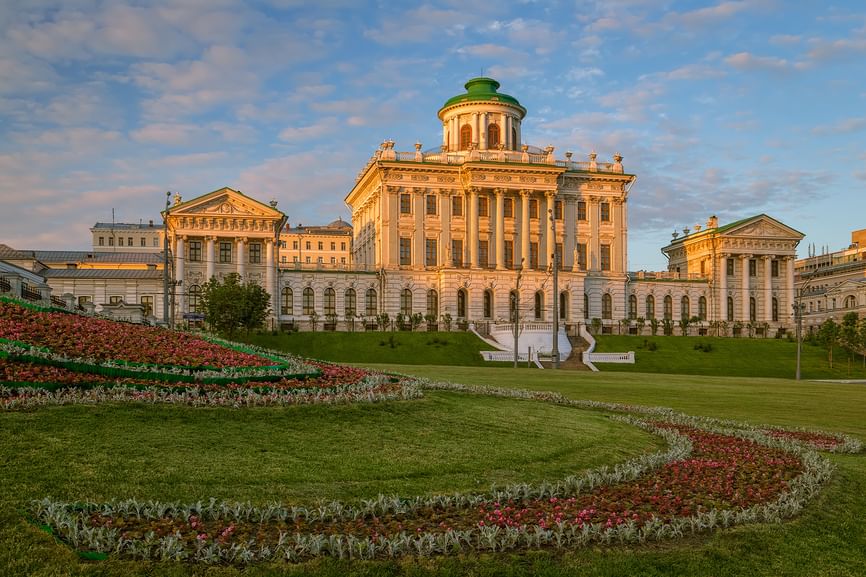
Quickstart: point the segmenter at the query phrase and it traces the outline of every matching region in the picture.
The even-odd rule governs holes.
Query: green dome
[[[521,105],[517,99],[509,95],[497,92],[501,84],[494,79],[487,77],[479,77],[469,80],[465,85],[467,92],[448,99],[439,111],[440,119],[443,111],[451,106],[465,102],[482,101],[495,101],[518,108],[521,112],[521,117],[526,114],[526,109]]]

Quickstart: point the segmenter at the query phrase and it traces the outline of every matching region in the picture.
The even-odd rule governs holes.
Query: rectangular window
[[[425,265],[429,267],[437,266],[437,261],[438,257],[437,250],[437,240],[429,238],[425,240]]]
[[[108,246],[114,246],[114,237],[108,237]]]
[[[128,237],[127,240],[127,246],[131,247],[135,246],[133,244],[133,237]]]
[[[331,242],[330,245],[330,249],[331,251],[335,251],[336,249],[336,244],[335,242]]]
[[[122,237],[118,237],[118,246],[124,246],[124,238]]]
[[[310,256],[306,256],[305,258],[305,262],[309,264],[310,263],[312,262]]]
[[[411,238],[400,238],[399,249],[399,261],[400,265],[411,265]]]
[[[345,242],[341,242],[341,251],[345,251],[346,249],[346,244]]]
[[[488,199],[483,197],[478,199],[478,213],[479,217],[485,217],[489,216],[488,203]]]
[[[292,248],[296,250],[299,248],[299,243],[296,239],[294,242],[293,240],[293,246]]]
[[[749,262],[749,277],[753,277],[757,276],[757,263],[756,259],[750,259]]]
[[[587,217],[586,202],[584,201],[578,201],[577,206],[577,221],[586,221]]]
[[[306,241],[305,246],[306,250],[311,250],[311,241]]]
[[[336,257],[332,256],[331,258],[330,256],[330,263],[332,264],[336,264]]]
[[[406,193],[400,193],[400,214],[411,214],[411,198],[410,194]]]
[[[437,199],[436,195],[426,195],[426,215],[437,215]]]
[[[611,246],[608,244],[601,244],[600,247],[600,267],[602,271],[611,271]]]
[[[512,268],[514,261],[514,253],[513,248],[514,244],[512,240],[504,240],[504,258],[505,262],[502,264],[507,268]]]
[[[324,250],[324,243],[321,241],[320,240],[317,244],[318,250],[320,251]]]
[[[200,262],[202,259],[202,245],[201,241],[193,240],[189,244],[189,260],[192,262]]]
[[[143,307],[143,313],[145,316],[149,316],[153,314],[153,296],[147,295],[140,297],[140,302]]]
[[[479,240],[479,266],[482,268],[487,268],[489,264],[489,244],[488,240]]]
[[[458,217],[459,216],[463,216],[463,196],[453,196],[452,199],[452,216]]]
[[[727,258],[726,261],[726,273],[728,277],[734,276],[734,259],[732,258]]]
[[[774,277],[778,277],[779,275],[779,261],[775,259],[771,261],[771,276]]]
[[[285,255],[281,255],[281,262],[283,263],[287,263],[287,256]],[[297,256],[294,257],[295,261],[296,263],[297,261]]]
[[[529,199],[529,218],[538,218],[538,199]]]
[[[155,247],[159,247],[160,245],[160,240],[158,237],[153,239],[153,246]]]
[[[346,259],[345,257],[341,257],[341,259],[340,259],[342,264],[345,264],[346,263]]]
[[[219,242],[219,263],[232,263],[232,242]]]
[[[145,237],[141,237],[140,240],[140,246],[142,247],[146,247],[146,239]]]
[[[504,218],[513,218],[514,205],[514,201],[510,198],[505,198],[503,205],[503,214]]]
[[[554,206],[554,219],[559,220],[563,219],[562,214],[562,201],[555,201]]]
[[[578,266],[579,270],[587,270],[587,243],[577,243],[577,250]]]
[[[78,305],[81,306],[89,302],[91,302],[91,297],[89,296],[79,296],[78,299]]]
[[[532,269],[538,269],[538,242],[529,242],[529,267]]]
[[[610,204],[606,202],[602,202],[600,205],[600,222],[610,222]]]
[[[452,239],[452,262],[454,266],[459,268],[463,266],[463,243],[462,239]]]
[[[109,299],[109,304],[116,305],[116,304],[120,304],[122,301],[122,297],[120,296],[110,296]]]
[[[261,262],[262,247],[261,243],[251,243],[249,249],[249,262],[252,264],[260,264]]]
[[[98,240],[98,245],[100,246],[104,246],[104,237],[99,237]]]

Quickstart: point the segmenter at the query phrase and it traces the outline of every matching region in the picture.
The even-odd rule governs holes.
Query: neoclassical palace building
[[[266,204],[228,187],[186,201],[177,196],[164,213],[165,225],[95,225],[89,257],[120,271],[139,261],[151,272],[140,286],[119,278],[114,295],[109,273],[100,273],[101,293],[83,279],[71,284],[72,271],[87,266],[85,254],[65,253],[66,263],[46,262],[42,251],[5,251],[19,257],[13,264],[35,271],[52,269],[45,277],[48,284],[68,296],[148,304],[148,312],[161,319],[162,298],[149,257],[161,267],[167,236],[175,317],[196,312],[203,282],[233,272],[264,286],[272,296],[273,324],[309,328],[321,318],[338,330],[376,322],[377,315],[423,315],[430,323],[446,318],[488,327],[511,320],[516,306],[523,321],[551,322],[555,313],[567,325],[585,324],[596,318],[605,332],[629,324],[633,333],[639,320],[688,318],[704,329],[714,322],[760,326],[765,335],[791,328],[795,295],[794,258],[803,234],[764,214],[720,226],[716,218],[675,236],[663,251],[670,261],[667,272],[628,272],[628,199],[636,176],[625,170],[620,153],[603,162],[594,152],[579,161],[569,151],[558,157],[553,147],[539,148],[523,143],[521,125],[528,111],[515,98],[499,91],[499,82],[485,77],[468,80],[464,92],[447,100],[437,113],[442,126],[441,145],[425,152],[419,142],[407,153],[396,150],[393,140],[381,143],[344,198],[351,211],[352,224],[338,220],[326,226],[290,226],[274,200]],[[552,267],[557,267],[558,283],[554,286]]]

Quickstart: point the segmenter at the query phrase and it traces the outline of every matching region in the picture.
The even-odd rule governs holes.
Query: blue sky
[[[764,211],[807,235],[799,254],[810,244],[838,249],[848,245],[851,230],[866,228],[866,3],[861,1],[761,0],[732,1],[580,0],[569,2],[411,2],[176,0],[155,1],[5,0],[0,13],[0,242],[30,249],[89,248],[89,228],[97,220],[127,222],[158,220],[167,189],[189,198],[229,185],[263,201],[275,198],[292,223],[318,224],[349,215],[343,200],[356,175],[384,139],[395,139],[397,150],[413,150],[416,140],[433,149],[442,139],[437,109],[482,70],[529,110],[522,129],[525,143],[573,152],[577,161],[595,149],[603,161],[621,152],[626,170],[639,175],[629,199],[629,266],[631,270],[665,268],[659,248],[670,240],[672,230],[704,223],[712,213],[724,223]]]

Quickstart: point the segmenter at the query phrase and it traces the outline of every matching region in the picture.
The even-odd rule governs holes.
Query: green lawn
[[[605,335],[597,337],[597,352],[636,352],[635,364],[599,363],[600,370],[605,371],[758,377],[794,378],[796,371],[796,342],[780,339],[763,339],[678,336],[632,336]],[[801,379],[866,379],[866,369],[863,365],[863,359],[859,356],[849,365],[847,355],[838,347],[834,352],[834,364],[830,369],[826,349],[804,342],[801,351]]]
[[[268,333],[248,335],[244,340],[257,345],[293,353],[309,358],[354,363],[390,363],[436,365],[489,366],[480,356],[480,351],[492,348],[473,334],[466,332],[403,332],[399,331],[371,332],[318,332],[281,333],[273,335]]]

